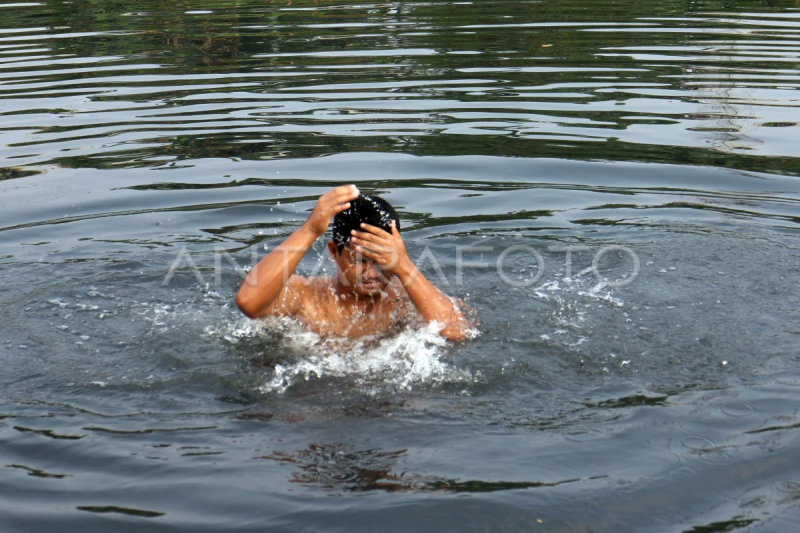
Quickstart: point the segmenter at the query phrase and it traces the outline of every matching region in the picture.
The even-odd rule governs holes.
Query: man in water
[[[409,258],[399,231],[397,212],[380,197],[361,196],[354,184],[335,188],[320,197],[308,220],[278,247],[265,257],[249,272],[236,297],[237,306],[248,318],[282,316],[295,318],[320,335],[355,338],[380,333],[409,320],[414,312],[427,324],[436,323],[440,328],[440,335],[450,340],[462,340],[470,337],[474,326],[464,315],[465,304],[456,301],[443,294],[424,277]],[[303,277],[291,274],[316,239],[324,235],[333,219],[333,240],[327,243],[328,250],[337,267],[337,277]]]

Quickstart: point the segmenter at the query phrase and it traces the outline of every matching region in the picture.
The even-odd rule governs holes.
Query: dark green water
[[[792,532],[800,519],[800,312],[798,223],[800,216],[800,2],[791,1],[513,1],[363,3],[332,1],[112,1],[0,3],[0,325],[0,531],[429,531]],[[441,288],[471,303],[481,315],[480,337],[463,345],[449,345],[425,330],[354,345],[325,345],[294,327],[246,321],[232,303],[243,271],[300,225],[320,194],[343,182],[383,196],[399,209],[409,253]],[[331,273],[320,243],[300,268]]]

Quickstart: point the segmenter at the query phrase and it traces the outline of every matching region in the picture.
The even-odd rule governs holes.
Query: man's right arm
[[[306,252],[317,238],[323,235],[334,216],[350,207],[350,201],[358,197],[358,189],[352,185],[336,188],[321,196],[308,220],[279,246],[260,261],[248,274],[236,296],[236,304],[243,313],[252,319],[275,314],[295,314],[298,302],[297,295],[287,295],[287,288],[291,288],[290,279],[294,271]]]
[[[260,261],[248,274],[236,296],[236,304],[243,313],[250,318],[257,318],[273,314],[294,314],[298,298],[295,294],[286,294],[290,288],[289,282],[293,272],[317,237],[306,228],[302,226],[278,247]]]

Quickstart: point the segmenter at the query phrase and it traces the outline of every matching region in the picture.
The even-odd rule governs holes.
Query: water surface
[[[49,1],[0,4],[0,301],[6,312],[0,328],[0,525],[4,531],[411,531],[791,531],[800,517],[798,292],[800,8],[795,1],[595,2],[586,1],[363,2],[143,1]],[[346,346],[327,346],[289,324],[265,324],[244,319],[232,303],[243,272],[300,225],[321,193],[344,182],[383,196],[399,209],[410,254],[437,285],[479,310],[481,336],[454,346],[423,330]],[[332,273],[321,241],[299,267],[303,273]],[[459,253],[474,266],[459,269]]]

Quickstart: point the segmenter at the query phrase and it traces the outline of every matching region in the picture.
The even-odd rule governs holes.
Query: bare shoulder
[[[292,275],[277,298],[264,311],[260,316],[294,316],[302,306],[307,297],[308,290],[307,285],[307,278],[296,275]]]
[[[293,276],[290,283],[301,304],[306,307],[312,306],[326,305],[326,302],[333,293],[335,288],[335,278],[327,276],[313,276],[309,277]]]

